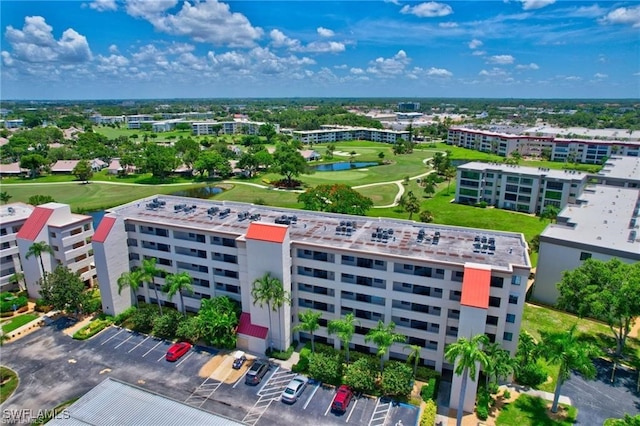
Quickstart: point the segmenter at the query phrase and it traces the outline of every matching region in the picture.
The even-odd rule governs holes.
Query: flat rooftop
[[[252,220],[258,220],[262,222],[288,224],[291,243],[314,245],[320,248],[332,247],[338,249],[376,253],[421,261],[426,259],[439,262],[462,264],[469,262],[488,264],[496,269],[511,270],[512,264],[527,268],[531,266],[524,237],[521,233],[515,233],[431,224],[398,219],[355,216],[262,206],[250,204],[161,195],[146,198],[108,210],[112,214],[129,219],[173,227],[178,226],[203,231],[228,234],[235,238],[245,235]],[[221,212],[228,209],[228,214],[221,216]]]
[[[0,223],[8,223],[21,220],[26,220],[30,216],[34,209],[34,206],[22,203],[13,203],[9,204],[0,206]]]
[[[544,177],[542,176],[560,179],[572,179],[581,180],[586,178],[589,174],[574,170],[561,170],[538,167],[539,168],[516,165],[512,165],[501,163],[469,162],[458,167],[458,169],[464,170],[487,171],[499,171],[505,173],[521,174],[526,175]]]
[[[612,156],[607,161],[602,169],[598,174],[599,175],[623,180],[634,181],[640,181],[640,158],[636,157],[620,156]]]
[[[586,189],[579,199],[580,205],[570,205],[564,208],[558,216],[558,224],[551,224],[542,232],[541,237],[555,239],[580,244],[628,253],[640,257],[640,234],[638,227],[640,220],[638,216],[640,205],[640,189],[621,188],[602,185],[596,185]],[[632,242],[630,235],[635,229],[636,235]],[[634,228],[630,227],[634,219]]]

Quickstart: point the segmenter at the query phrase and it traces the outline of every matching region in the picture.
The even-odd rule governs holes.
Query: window
[[[452,281],[457,282],[462,282],[463,280],[464,272],[462,271],[452,271],[451,278]]]
[[[581,261],[589,259],[592,257],[592,254],[587,252],[581,252],[580,257],[580,259]]]
[[[491,287],[502,288],[503,288],[503,284],[504,280],[502,277],[491,276],[490,285]]]
[[[56,238],[56,233],[54,232],[50,232],[50,236],[53,238]]]
[[[512,276],[511,283],[513,285],[518,285],[518,287],[521,283],[521,277],[519,276]]]
[[[491,307],[495,307],[499,308],[500,306],[500,298],[498,297],[490,296],[489,299],[489,304]]]
[[[503,336],[503,340],[508,341],[512,341],[513,337],[513,333],[509,332],[504,332]]]
[[[512,304],[517,304],[518,302],[518,296],[516,295],[511,294],[509,297],[509,303]]]
[[[461,291],[458,291],[450,290],[449,295],[449,299],[453,301],[460,301],[461,299]]]
[[[516,316],[513,314],[507,314],[506,317],[506,322],[509,323],[515,323]]]

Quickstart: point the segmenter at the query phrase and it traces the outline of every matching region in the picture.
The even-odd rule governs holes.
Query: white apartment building
[[[588,182],[589,174],[571,170],[557,170],[496,163],[470,162],[457,167],[457,182],[455,199],[457,203],[474,205],[483,202],[504,209],[530,213],[539,213],[548,205],[552,205],[558,208],[562,208],[569,203],[574,203]]]
[[[599,184],[629,188],[640,188],[640,157],[634,157],[612,156],[607,161],[599,172],[594,176]]]
[[[353,127],[341,127],[337,128],[325,128],[317,130],[297,131],[292,132],[294,139],[300,141],[305,144],[328,143],[353,140],[366,140],[393,144],[401,140],[409,140],[409,132],[389,129],[380,129]]]
[[[216,126],[222,126],[220,130],[217,133],[230,135],[237,134],[258,135],[259,133],[260,127],[266,124],[265,122],[255,122],[244,120],[239,120],[235,121],[230,121],[218,122],[214,121],[194,122],[192,124],[192,133],[197,136],[206,135],[215,135],[216,133]],[[275,123],[271,123],[275,128],[276,132],[279,132],[279,124]]]
[[[380,321],[397,323],[397,331],[407,336],[407,343],[421,346],[421,362],[453,379],[452,404],[456,404],[460,377],[452,377],[452,367],[443,358],[445,345],[471,333],[486,333],[492,341],[499,342],[513,354],[516,350],[525,298],[526,284],[531,266],[523,234],[418,223],[411,221],[343,215],[169,196],[159,196],[139,200],[110,210],[102,220],[92,240],[104,311],[109,314],[117,314],[132,304],[130,291],[118,294],[117,279],[147,258],[156,258],[158,266],[169,273],[188,272],[194,280],[194,295],[185,295],[186,310],[199,310],[200,299],[225,295],[241,303],[238,346],[261,354],[272,340],[275,348],[287,348],[294,337],[304,342],[310,338],[304,333],[292,333],[300,312],[310,309],[322,313],[320,329],[315,333],[317,340],[338,346],[338,339],[327,332],[327,322],[353,312],[359,323],[351,345],[357,350],[374,351],[373,347],[364,341],[364,335]],[[285,290],[291,293],[292,303],[273,313],[271,325],[267,308],[254,304],[251,295],[252,283],[268,273],[282,281]],[[406,359],[405,344],[394,344],[389,351],[392,358]],[[146,286],[138,290],[137,298],[154,303],[154,291]],[[475,382],[471,382],[465,409],[472,410]],[[163,303],[178,305],[179,297],[169,300],[162,294]],[[164,279],[157,278],[159,289]]]
[[[568,205],[560,213],[555,224],[549,225],[540,236],[540,244],[536,278],[533,290],[533,298],[547,304],[555,304],[559,295],[556,285],[561,281],[563,272],[577,268],[586,259],[593,258],[605,261],[615,257],[624,262],[632,263],[640,261],[640,189],[624,188],[602,185],[595,185],[584,190],[576,205]]]
[[[124,123],[126,120],[126,116],[122,115],[116,116],[103,116],[99,114],[95,114],[90,117],[90,119],[94,124],[101,125],[107,124]]]
[[[540,156],[544,150],[548,150],[552,161],[585,163],[590,164],[601,164],[608,158],[613,155],[640,157],[640,141],[630,141],[574,139],[528,133],[522,134],[513,134],[499,133],[460,127],[453,127],[448,130],[447,144],[463,147],[480,151],[493,153],[507,158],[514,152],[518,152],[524,156]]]
[[[0,292],[2,292],[16,289],[16,285],[11,282],[11,277],[16,273],[22,273],[22,267],[17,240],[17,235],[20,230],[35,208],[30,205],[22,203],[13,203],[0,206]]]
[[[72,213],[68,205],[53,202],[36,206],[17,234],[16,237],[29,297],[39,298],[39,281],[42,277],[43,271],[41,270],[40,259],[34,256],[27,259],[26,254],[33,243],[46,242],[53,251],[53,255],[46,253],[42,253],[42,262],[47,273],[51,272],[59,265],[67,267],[72,271],[80,274],[81,279],[88,285],[92,284],[96,276],[91,239],[94,232],[91,216],[81,215]]]

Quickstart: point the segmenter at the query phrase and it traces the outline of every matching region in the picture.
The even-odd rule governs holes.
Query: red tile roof
[[[53,212],[51,209],[40,207],[36,207],[33,211],[20,230],[17,235],[17,238],[31,241],[35,241],[38,236],[46,224]]]
[[[92,238],[92,242],[104,243],[113,226],[116,221],[116,219],[112,217],[103,217],[94,234]]]
[[[276,243],[282,243],[286,236],[288,227],[284,225],[269,224],[256,222],[252,222],[246,234],[246,239],[251,239]]]
[[[237,333],[259,338],[262,339],[266,339],[268,332],[268,328],[261,326],[252,324],[251,321],[250,314],[245,312],[240,314],[239,324],[237,329]]]
[[[489,303],[489,296],[491,273],[491,269],[483,269],[471,267],[465,267],[462,288],[461,305],[480,308],[484,309],[488,309]]]

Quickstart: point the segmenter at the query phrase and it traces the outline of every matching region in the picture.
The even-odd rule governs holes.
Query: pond
[[[380,164],[377,162],[336,162],[338,163],[316,165],[310,167],[314,170],[318,172],[333,171],[339,171],[377,166]]]

